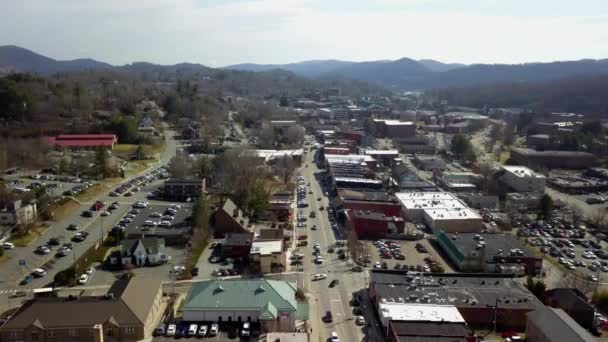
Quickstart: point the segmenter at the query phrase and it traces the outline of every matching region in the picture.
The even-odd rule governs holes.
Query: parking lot
[[[594,229],[583,224],[571,224],[559,218],[555,218],[546,222],[540,221],[523,222],[518,232],[519,236],[524,238],[527,243],[553,261],[562,265],[564,269],[581,274],[586,280],[594,282],[599,275],[599,282],[608,281],[608,244],[606,240],[608,236]]]
[[[372,241],[365,241],[366,248],[371,261],[367,266],[379,268],[386,262],[386,269],[396,269],[395,265],[399,265],[397,269],[407,266],[408,270],[420,272],[430,272],[431,268],[429,264],[426,260],[433,260],[437,263],[442,266],[445,272],[454,272],[451,268],[443,259],[431,245],[428,240],[423,239],[417,241],[391,240],[398,245],[402,255],[405,256],[405,260],[398,260],[393,257],[389,258],[385,258],[381,257],[380,249],[376,247]],[[417,245],[423,246],[417,249]],[[383,239],[381,241],[387,241]]]
[[[167,209],[171,208],[171,204],[166,205],[148,205],[144,208],[131,208],[124,217],[115,224],[116,229],[123,229],[127,235],[134,235],[140,233],[145,233],[150,234],[166,232],[168,230],[183,229],[189,227],[190,223],[186,222],[187,218],[191,215],[191,207],[183,207],[179,204],[175,205],[177,210],[174,215]],[[162,225],[163,220],[169,225]]]
[[[210,336],[209,333],[203,338],[207,341],[233,341],[237,340],[242,341],[258,341],[259,329],[258,325],[256,323],[252,323],[252,336],[248,337],[242,337],[240,331],[243,323],[236,323],[238,322],[228,323],[219,323],[219,329],[218,334],[214,336]],[[152,341],[171,341],[176,338],[191,339],[200,339],[204,337],[187,336],[187,332],[189,327],[189,323],[181,323],[177,325],[177,330],[181,332],[180,337],[170,336],[156,336]],[[209,328],[213,322],[202,322]],[[197,329],[201,325],[197,324]]]

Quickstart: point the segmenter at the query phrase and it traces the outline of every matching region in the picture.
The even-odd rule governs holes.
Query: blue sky
[[[514,63],[608,57],[608,1],[590,0],[373,0],[59,0],[0,0],[0,45],[15,44],[58,59],[89,57],[115,64],[143,61],[166,64],[189,62],[218,66],[247,62],[264,63],[286,63],[312,59],[338,59],[360,61],[408,57],[417,59],[431,58],[447,62],[480,63]]]

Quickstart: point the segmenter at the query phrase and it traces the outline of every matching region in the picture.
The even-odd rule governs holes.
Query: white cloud
[[[0,44],[15,44],[61,59],[91,57],[119,64],[140,60],[162,63],[174,63],[184,61],[224,65],[242,62],[281,63],[310,59],[334,58],[356,60],[393,59],[402,57],[433,58],[445,61],[474,62],[523,62],[608,57],[608,46],[603,44],[608,36],[608,21],[604,20],[606,12],[598,11],[585,15],[519,15],[513,12],[481,13],[478,7],[454,8],[452,0],[397,0],[357,1],[360,10],[348,10],[356,1],[346,2],[343,7],[326,8],[330,4],[319,0],[262,0],[219,2],[215,5],[193,0],[47,0],[43,2],[31,0],[7,1],[0,16]]]

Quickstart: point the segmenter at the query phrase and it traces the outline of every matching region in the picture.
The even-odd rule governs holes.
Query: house
[[[591,329],[593,326],[595,315],[595,308],[588,301],[585,295],[578,290],[573,288],[557,288],[545,291],[544,302],[547,306],[562,309],[569,315],[579,324],[586,329]]]
[[[193,199],[202,197],[205,191],[206,187],[206,179],[190,178],[183,178],[181,179],[170,179],[164,182],[163,191],[163,195],[165,199],[176,200],[185,200],[189,198]]]
[[[114,134],[64,134],[48,138],[51,144],[59,148],[64,148],[76,150],[93,149],[102,148],[112,150],[118,142],[118,137]]]
[[[297,301],[295,294],[297,289],[295,283],[259,278],[255,279],[212,280],[194,283],[184,302],[182,309],[183,321],[200,322],[204,321],[221,322],[259,322],[263,332],[294,332],[296,328],[296,320],[308,320],[308,305]]]
[[[221,256],[227,258],[231,258],[244,260],[247,259],[250,253],[254,235],[253,233],[227,233],[221,245],[220,252]]]
[[[287,265],[287,260],[285,251],[284,240],[282,239],[277,239],[275,240],[253,241],[250,252],[250,256],[249,258],[255,272],[266,273],[279,273],[284,271]]]
[[[30,225],[36,222],[38,215],[37,208],[37,204],[34,202],[23,204],[21,200],[17,200],[9,204],[0,211],[0,225],[19,225],[25,227]]]
[[[526,335],[529,342],[588,342],[594,340],[593,336],[583,328],[563,310],[557,308],[543,307],[528,314]]]
[[[41,342],[50,341],[56,342],[97,341],[138,341],[150,337],[162,313],[162,288],[160,279],[152,279],[137,276],[132,278],[115,281],[105,296],[57,297],[36,298],[25,302],[0,329],[0,340],[4,342],[12,342],[23,341],[28,342],[37,341]]]
[[[157,265],[168,262],[170,258],[165,252],[165,246],[164,239],[155,237],[146,237],[148,238],[132,239],[126,239],[121,242],[120,253],[110,257],[111,264],[125,266],[132,265],[136,266],[153,265]]]
[[[215,211],[212,216],[212,224],[216,235],[222,237],[228,233],[241,233],[248,232],[249,218],[229,199],[227,199],[222,206]]]

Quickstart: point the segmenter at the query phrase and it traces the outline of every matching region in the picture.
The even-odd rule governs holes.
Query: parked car
[[[83,274],[79,277],[78,282],[79,285],[83,285],[87,283],[89,279],[89,277],[87,273]]]
[[[2,244],[2,248],[6,250],[9,250],[14,248],[16,246],[13,243],[9,242],[5,242]]]
[[[174,336],[176,332],[177,328],[178,327],[174,324],[169,324],[169,325],[166,330],[165,336]]]
[[[154,332],[154,336],[163,336],[165,333],[166,329],[166,325],[164,324],[159,324],[155,330]]]
[[[207,325],[201,325],[199,328],[197,335],[199,337],[206,337],[208,329]]]
[[[216,336],[218,333],[219,329],[219,325],[217,323],[213,323],[209,331],[209,335],[212,336]]]

